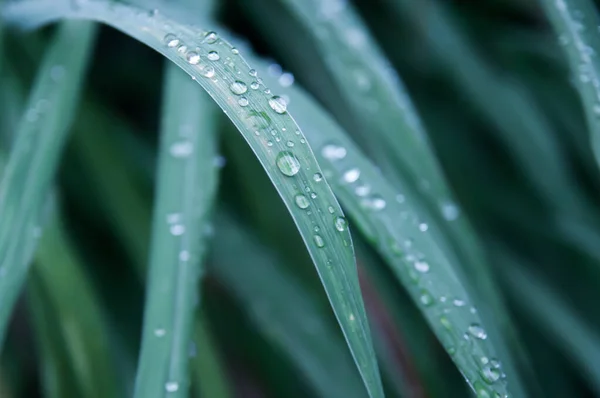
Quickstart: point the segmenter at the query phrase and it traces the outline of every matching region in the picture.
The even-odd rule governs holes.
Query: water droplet
[[[479,325],[474,323],[475,324],[471,324],[468,328],[468,332],[474,337],[478,339],[484,340],[487,338],[487,334],[485,330]]]
[[[434,300],[430,293],[426,290],[422,290],[419,299],[421,303],[422,304],[427,307],[433,304],[434,302]]]
[[[287,72],[281,75],[278,80],[279,84],[283,87],[287,87],[291,86],[294,82],[294,77],[291,73],[287,73]]]
[[[238,99],[238,104],[243,107],[247,106],[249,104],[249,100],[245,97],[243,96]]]
[[[191,51],[186,54],[186,58],[187,62],[193,65],[199,64],[200,60],[200,56],[197,52],[193,51]]]
[[[179,236],[185,233],[185,226],[180,224],[175,224],[170,227],[170,233],[175,236]]]
[[[179,254],[179,260],[182,261],[189,261],[190,257],[191,257],[189,251],[185,250],[182,250]]]
[[[287,141],[286,145],[291,148],[291,147],[295,147],[293,146],[295,145],[293,141]]]
[[[375,210],[377,211],[382,210],[386,207],[386,202],[381,196],[377,195],[376,195],[371,198],[370,203],[370,207]]]
[[[350,313],[349,316],[349,320],[351,321],[355,321],[355,317],[354,314]]]
[[[164,38],[164,42],[168,47],[173,48],[179,45],[180,44],[180,40],[173,34],[166,34]]]
[[[239,54],[239,50],[237,48],[233,47],[231,50],[232,54],[237,55]]]
[[[448,330],[452,330],[452,325],[448,318],[444,316],[443,316],[441,317],[440,318],[440,322],[443,327]]]
[[[335,219],[334,224],[336,229],[341,232],[347,229],[347,220],[343,217],[340,216]]]
[[[218,52],[216,51],[210,51],[207,56],[207,58],[211,61],[218,61],[220,58],[220,56]]]
[[[489,366],[485,366],[482,371],[481,374],[484,380],[490,384],[492,384],[500,379],[501,375],[501,372],[497,369],[493,368]]]
[[[312,199],[316,199],[317,198],[317,194],[313,192],[310,194],[310,195]]]
[[[447,221],[453,221],[457,219],[459,215],[459,208],[455,204],[450,202],[451,203],[446,203],[442,205],[442,213],[444,217]]]
[[[212,31],[211,31],[207,33],[206,34],[203,41],[208,44],[212,44],[216,42],[218,40],[218,36],[216,32]]]
[[[323,147],[321,151],[322,156],[331,161],[340,160],[346,157],[347,152],[345,148],[337,145],[332,144],[328,144]]]
[[[428,225],[425,223],[420,223],[419,226],[419,230],[422,232],[424,232],[428,230]]]
[[[371,188],[369,185],[365,184],[364,185],[360,185],[355,188],[355,194],[360,197],[362,197],[366,196],[370,193],[371,189]]]
[[[166,332],[166,330],[161,328],[154,330],[154,335],[157,337],[161,337],[165,336]]]
[[[168,382],[165,384],[165,388],[167,392],[174,392],[178,391],[179,387],[179,384],[176,382]]]
[[[313,180],[316,182],[318,182],[322,181],[323,177],[321,173],[315,173],[313,176]]]
[[[329,206],[328,208],[328,212],[331,214],[333,214],[335,210],[333,206]]]
[[[464,301],[460,299],[457,299],[453,300],[453,302],[454,306],[459,307],[461,307],[465,305],[465,301]]]
[[[255,81],[253,81],[252,83],[251,81],[250,87],[251,89],[256,90],[259,88],[259,83]]]
[[[310,205],[310,203],[308,199],[304,195],[300,194],[299,194],[295,196],[295,202],[299,208],[304,209],[308,208]]]
[[[206,66],[201,70],[201,74],[206,77],[209,78],[211,78],[215,76],[215,71],[213,67],[211,66]]]
[[[249,75],[253,77],[256,77],[257,75],[257,71],[254,69],[250,69],[249,71]]]
[[[230,91],[236,95],[241,95],[247,92],[247,86],[244,82],[237,80],[230,84]]]
[[[189,141],[180,141],[182,142],[177,142],[172,144],[170,148],[170,151],[171,155],[177,158],[184,158],[190,155],[193,151],[193,144]]]
[[[287,151],[283,151],[278,154],[276,159],[276,163],[279,169],[284,175],[288,176],[292,176],[296,175],[299,171],[301,167],[299,162],[295,155],[291,152]]]
[[[314,235],[313,240],[314,238],[314,241],[317,246],[317,247],[322,248],[325,246],[325,243],[323,239],[320,235],[316,234],[318,235]]]
[[[272,96],[268,101],[269,105],[276,113],[280,114],[284,114],[287,110],[287,104],[284,99],[278,96]]]
[[[417,261],[414,263],[414,267],[418,272],[425,273],[429,271],[430,267],[428,263],[424,261]]]
[[[357,168],[352,168],[344,173],[343,176],[343,180],[348,183],[353,183],[357,181],[359,179],[360,175],[360,170]]]

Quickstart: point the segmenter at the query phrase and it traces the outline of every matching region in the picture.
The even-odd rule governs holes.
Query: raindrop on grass
[[[182,261],[189,261],[190,257],[191,257],[189,251],[185,250],[182,250],[179,254],[179,260]]]
[[[173,48],[179,45],[180,41],[174,34],[166,34],[164,38],[164,42],[168,47]]]
[[[347,228],[347,220],[343,217],[337,217],[334,222],[335,227],[337,230],[341,232],[346,230]]]
[[[357,181],[359,179],[360,175],[360,170],[357,168],[352,168],[344,173],[343,176],[343,180],[348,183],[353,183]]]
[[[177,158],[184,158],[190,155],[193,151],[193,144],[189,141],[180,141],[182,142],[177,142],[171,145],[170,150],[171,155]]]
[[[485,330],[479,325],[475,323],[471,324],[468,328],[468,332],[474,337],[478,339],[484,340],[487,338],[487,334]]]
[[[206,77],[209,78],[210,78],[214,77],[215,73],[215,71],[213,67],[211,66],[206,66],[201,70],[201,74]]]
[[[487,383],[492,384],[500,379],[501,375],[501,372],[497,369],[494,368],[490,366],[485,366],[482,371],[481,373],[482,377]]]
[[[313,180],[316,182],[318,182],[322,181],[323,177],[321,173],[315,173],[313,176]]]
[[[250,69],[249,71],[249,75],[253,77],[256,77],[257,75],[257,71],[254,69]]]
[[[211,61],[218,61],[220,58],[220,56],[217,51],[210,51],[207,56],[207,58]]]
[[[287,104],[284,99],[279,96],[272,96],[268,101],[269,105],[276,113],[280,114],[284,114],[287,110]]]
[[[377,211],[382,210],[386,207],[386,202],[381,196],[377,195],[376,195],[372,197],[370,202],[370,206],[372,209]]]
[[[350,313],[349,316],[349,320],[351,321],[355,321],[355,317],[354,314]]]
[[[355,194],[360,197],[363,197],[369,194],[371,190],[371,188],[370,186],[365,184],[366,185],[361,185],[355,188]]]
[[[429,271],[430,267],[428,263],[424,261],[416,261],[414,264],[414,268],[419,272],[423,273],[427,273]]]
[[[310,205],[310,203],[308,199],[304,196],[305,195],[299,194],[295,196],[295,202],[298,207],[302,209],[305,209],[309,207]]]
[[[241,95],[247,92],[247,86],[244,82],[236,80],[232,84],[231,82],[230,88],[231,92],[236,95]]]
[[[247,106],[249,104],[249,100],[245,97],[243,96],[238,99],[238,104],[243,107]]]
[[[314,241],[317,246],[317,247],[322,248],[325,246],[325,243],[323,239],[320,235],[316,234],[313,238]]]
[[[182,233],[185,233],[185,226],[180,224],[175,224],[170,227],[170,233],[175,236],[179,236],[184,234]]]
[[[419,230],[422,232],[424,232],[428,230],[428,225],[425,223],[420,223],[419,226]]]
[[[344,147],[333,144],[328,144],[323,147],[321,151],[322,156],[331,161],[340,160],[346,157],[347,152]]]
[[[284,175],[288,176],[292,176],[296,175],[299,171],[301,167],[300,168],[300,163],[296,157],[292,152],[288,151],[283,151],[278,154],[276,159],[276,163],[279,169]]]
[[[464,301],[460,299],[457,299],[453,300],[453,302],[454,306],[459,307],[461,307],[465,305],[465,301]]]
[[[251,89],[256,90],[259,88],[259,83],[255,81],[252,81],[250,85]]]
[[[331,214],[333,214],[335,210],[333,206],[329,206],[328,208],[328,212]]]
[[[167,382],[165,385],[165,390],[168,392],[174,392],[178,391],[179,387],[179,384],[176,382]]]
[[[421,303],[422,304],[427,307],[432,305],[434,302],[434,300],[430,293],[426,290],[422,290],[419,299]]]
[[[154,335],[157,337],[161,337],[165,336],[166,332],[166,330],[161,328],[154,330]]]
[[[286,145],[291,148],[291,147],[295,147],[293,146],[295,145],[293,141],[289,140],[291,141],[287,141]]]
[[[186,58],[187,62],[193,65],[199,64],[200,60],[200,56],[197,52],[193,51],[191,51],[186,54]]]
[[[203,41],[208,44],[212,44],[216,42],[218,40],[218,36],[216,32],[212,31],[211,31],[206,34],[204,39]]]

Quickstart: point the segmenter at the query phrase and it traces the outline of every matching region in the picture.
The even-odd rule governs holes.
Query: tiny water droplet
[[[378,195],[375,195],[371,198],[370,203],[370,207],[375,210],[377,211],[382,210],[386,207],[386,202],[382,197]]]
[[[200,56],[197,52],[193,51],[191,51],[186,54],[186,58],[187,62],[193,65],[199,64],[200,60]]]
[[[347,152],[345,148],[337,145],[332,144],[328,144],[323,147],[321,151],[322,156],[331,161],[340,160],[346,157]]]
[[[317,247],[322,248],[325,246],[325,243],[323,239],[320,235],[316,234],[318,235],[314,235],[313,239]]]
[[[355,317],[354,314],[350,313],[349,316],[349,320],[351,321],[355,321]]]
[[[329,206],[328,208],[328,212],[331,214],[333,214],[335,210],[333,206]]]
[[[215,76],[215,71],[213,67],[211,66],[206,66],[201,70],[201,74],[206,77],[209,78],[211,78]]]
[[[453,300],[453,302],[454,306],[459,307],[461,307],[465,305],[465,301],[464,301],[460,299],[457,299]]]
[[[247,84],[241,81],[237,80],[230,84],[230,91],[236,95],[241,95],[247,92]]]
[[[295,147],[293,146],[295,145],[293,141],[287,141],[286,145],[291,148],[291,147]]]
[[[421,292],[419,300],[420,300],[421,304],[422,304],[427,307],[432,305],[434,302],[434,300],[430,293],[426,290],[423,289]]]
[[[295,202],[298,207],[302,209],[305,209],[309,207],[310,205],[310,203],[308,199],[304,196],[305,195],[299,194],[295,196]]]
[[[423,273],[427,273],[429,271],[430,267],[428,263],[424,261],[416,261],[414,264],[414,268],[419,272]]]
[[[474,323],[475,324],[471,324],[468,328],[468,332],[474,337],[478,339],[484,340],[487,338],[487,334],[485,330],[479,325]]]
[[[177,158],[184,158],[190,155],[193,151],[193,144],[189,141],[180,141],[182,142],[177,142],[172,144],[169,150],[170,150],[171,155]]]
[[[355,188],[355,194],[360,197],[362,197],[366,196],[370,193],[371,189],[371,188],[369,185],[365,184],[364,185],[360,185]]]
[[[249,104],[249,100],[245,97],[243,96],[238,99],[238,104],[243,107],[247,106]]]
[[[351,169],[346,171],[343,175],[343,180],[348,183],[353,183],[357,181],[359,179],[360,175],[360,170],[357,168],[353,168]]]
[[[176,382],[168,382],[165,384],[165,388],[167,392],[174,392],[178,391],[179,387],[179,384]]]
[[[256,90],[259,88],[259,83],[255,81],[253,81],[252,83],[251,81],[250,87],[251,89]]]
[[[207,33],[204,38],[204,42],[208,44],[212,44],[216,42],[218,40],[218,36],[216,32],[212,31],[211,31]]]
[[[250,69],[249,71],[249,75],[252,77],[256,77],[257,75],[257,71],[254,69]]]
[[[185,226],[180,224],[175,224],[170,227],[170,233],[175,236],[179,236],[185,233]]]
[[[190,257],[191,257],[189,251],[185,250],[182,250],[179,254],[179,260],[182,261],[189,261]]]
[[[422,232],[424,232],[428,230],[428,225],[425,223],[420,223],[419,226],[419,230]]]
[[[231,50],[232,54],[237,55],[239,54],[239,50],[237,48],[233,47]]]
[[[489,366],[485,366],[482,371],[481,373],[482,377],[487,383],[492,384],[500,379],[501,375],[501,372],[497,369],[493,368]]]
[[[173,48],[179,45],[180,44],[180,40],[173,34],[166,34],[164,38],[164,42],[168,47]]]
[[[317,198],[317,194],[313,192],[310,194],[310,195],[312,199],[316,199]]]
[[[340,216],[335,219],[334,224],[336,229],[341,232],[347,229],[347,220],[343,217]]]
[[[218,52],[216,51],[210,51],[207,56],[207,58],[211,61],[218,61],[220,58],[220,56]]]
[[[292,152],[288,151],[283,151],[278,154],[276,159],[276,163],[279,169],[284,175],[288,176],[292,176],[296,175],[299,171],[301,167],[300,168],[300,163],[296,157]]]
[[[154,335],[157,337],[161,337],[165,336],[166,332],[166,330],[161,328],[154,330]]]
[[[318,182],[322,181],[323,177],[321,173],[315,173],[313,176],[313,180],[316,182]]]

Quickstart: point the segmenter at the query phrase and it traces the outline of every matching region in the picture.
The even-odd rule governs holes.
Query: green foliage
[[[471,393],[479,397],[581,397],[600,394],[600,319],[595,308],[600,284],[599,86],[600,22],[597,7],[591,0],[562,0],[465,2],[393,0],[359,1],[329,0],[125,1],[19,0],[3,5],[0,35],[0,342],[5,342],[0,363],[1,397],[216,397],[254,396],[293,397],[455,397]],[[25,361],[33,344],[35,362]]]

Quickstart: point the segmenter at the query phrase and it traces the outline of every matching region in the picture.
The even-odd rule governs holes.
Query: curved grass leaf
[[[45,227],[45,232],[40,242],[33,270],[37,287],[33,291],[43,292],[44,302],[36,300],[37,304],[32,307],[43,329],[56,329],[59,336],[58,340],[46,341],[41,348],[54,358],[45,358],[51,361],[68,361],[73,374],[66,378],[70,383],[79,387],[80,396],[94,398],[119,396],[115,368],[111,355],[108,331],[105,325],[100,308],[90,283],[84,274],[68,238],[55,213]],[[53,376],[53,366],[45,368],[46,386],[52,386],[56,381],[65,379]],[[53,357],[63,350],[65,351],[62,359]],[[55,397],[63,397],[62,393],[56,393]],[[46,314],[37,313],[40,308]],[[43,320],[50,315],[50,319]]]
[[[212,102],[180,69],[173,65],[169,65],[166,75],[163,116],[154,214],[152,243],[142,345],[136,380],[135,397],[163,397],[165,390],[171,396],[187,397],[189,387],[188,364],[195,309],[199,302],[198,281],[203,271],[202,262],[206,249],[204,239],[210,212],[216,192],[217,170],[214,164],[216,149],[216,120]]]
[[[559,44],[564,47],[567,53],[573,77],[581,96],[591,134],[591,141],[596,160],[600,165],[600,60],[598,56],[600,52],[600,38],[597,31],[600,24],[600,18],[594,2],[587,0],[540,0],[558,35]]]
[[[465,287],[467,283],[456,270],[460,268],[457,258],[449,253],[438,242],[444,238],[436,223],[430,223],[417,198],[407,194],[411,191],[398,184],[393,188],[377,169],[348,137],[341,127],[306,94],[295,86],[285,88],[280,85],[279,89],[290,97],[290,106],[312,147],[317,149],[317,157],[336,194],[363,234],[377,249],[423,313],[429,324],[473,389],[484,394],[488,389],[506,395],[506,382],[498,376],[502,371],[473,358],[497,358],[500,352],[487,337],[484,321],[474,307],[478,304],[471,296]],[[259,71],[266,71],[268,64],[252,57],[247,51],[247,56]],[[274,87],[280,84],[265,72],[264,80]]]
[[[234,222],[232,217],[220,212],[217,219],[216,231],[217,235],[213,243],[214,265],[211,270],[242,306],[246,308],[250,319],[270,343],[277,347],[290,356],[302,375],[309,379],[318,396],[338,398],[364,397],[365,393],[338,336],[320,314],[320,308],[312,298],[312,293],[304,288],[303,284],[288,271],[277,265],[279,259],[263,247],[246,231]],[[241,265],[239,253],[244,253]],[[236,247],[236,252],[231,251],[231,247]]]
[[[39,234],[39,229],[36,225],[36,215],[47,195],[70,124],[95,31],[94,25],[88,22],[67,22],[61,25],[53,42],[41,65],[34,88],[16,134],[16,138],[0,183],[0,269],[0,342],[3,342],[4,333],[9,316],[26,277],[32,247],[22,242],[31,242],[28,235]]]
[[[343,214],[298,126],[287,112],[285,101],[267,90],[237,51],[213,32],[204,32],[200,29],[180,24],[158,14],[119,4],[92,1],[80,3],[74,9],[65,3],[29,1],[7,7],[6,15],[25,24],[36,25],[64,17],[90,19],[106,23],[145,43],[171,60],[198,81],[236,125],[264,167],[295,221],[312,258],[370,396],[382,397],[383,393],[357,276],[351,238]]]

